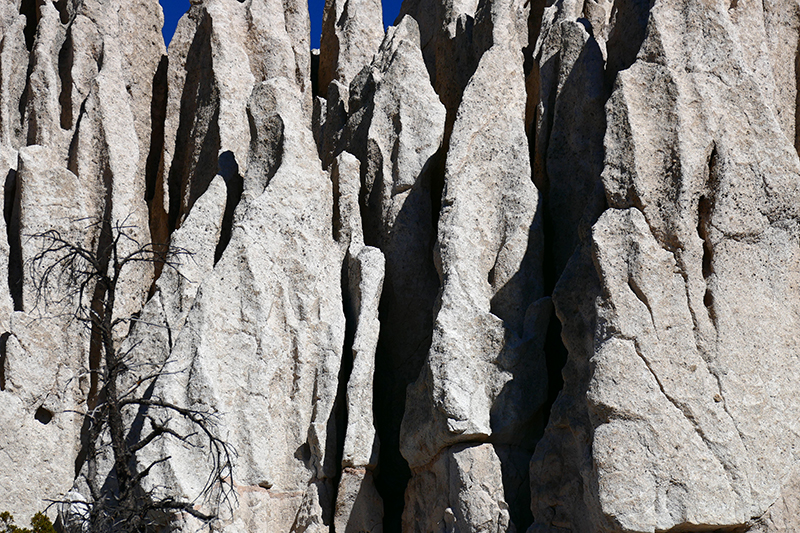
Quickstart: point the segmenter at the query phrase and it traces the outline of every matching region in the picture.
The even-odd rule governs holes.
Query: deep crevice
[[[438,233],[438,227],[442,206],[442,197],[444,189],[445,179],[446,156],[449,146],[449,138],[447,146],[444,142],[434,155],[431,162],[430,183],[431,213],[431,220],[434,239]]]
[[[338,490],[343,470],[342,465],[346,435],[348,429],[347,390],[354,364],[353,347],[358,320],[357,311],[354,300],[351,296],[352,287],[350,287],[349,272],[350,254],[348,250],[342,265],[341,274],[341,287],[343,299],[343,307],[345,318],[345,336],[341,364],[338,376],[337,392],[331,416],[335,419],[336,428],[342,428],[336,432],[336,451],[335,456],[336,476],[333,480],[333,494],[332,501],[337,501]],[[334,524],[331,520],[330,527],[330,533],[334,533]]]
[[[698,203],[698,225],[697,229],[699,237],[703,240],[702,274],[704,279],[708,279],[712,273],[712,266],[713,250],[709,241],[708,226],[710,214],[711,204],[706,196],[702,196]]]
[[[311,74],[310,74],[312,93],[312,97],[315,98],[319,95],[319,79],[320,57],[320,50],[312,50],[310,56],[310,64]]]
[[[98,283],[94,289],[90,307],[96,318],[92,323],[90,334],[89,357],[90,387],[87,397],[87,405],[90,410],[95,407],[102,392],[99,388],[100,383],[99,374],[101,370],[102,356],[102,340],[100,328],[105,312],[105,288]],[[97,257],[100,263],[99,270],[104,271],[108,270],[109,258],[113,242],[113,237],[111,215],[113,213],[112,192],[113,173],[106,165],[103,172],[103,181],[105,189],[105,206],[97,243]]]
[[[81,130],[81,123],[86,113],[86,105],[88,98],[81,103],[80,109],[75,127],[69,147],[67,157],[67,169],[78,177],[80,178],[78,167],[78,159],[79,155],[78,151],[79,141],[79,137]]]
[[[530,461],[533,450],[528,450],[511,446],[495,445],[494,448],[501,465],[501,477],[505,500],[508,506],[511,521],[519,532],[527,531],[529,527],[533,522],[533,515],[531,509],[530,468]]]
[[[61,128],[65,130],[71,130],[73,126],[73,118],[72,99],[73,85],[72,68],[74,60],[73,39],[71,28],[67,34],[58,56],[58,72],[61,84],[61,88],[59,96],[59,103],[61,108],[60,121]]]
[[[706,284],[706,289],[703,299],[703,304],[707,309],[712,322],[716,327],[716,314],[714,308],[714,297],[710,280],[714,273],[713,265],[714,257],[714,252],[711,240],[711,219],[714,206],[713,195],[715,191],[717,176],[718,155],[716,145],[712,145],[708,158],[707,167],[708,171],[707,186],[708,195],[703,195],[698,201],[698,219],[697,228],[698,236],[703,240],[702,274]]]
[[[59,13],[61,23],[65,25],[69,24],[72,20],[73,15],[75,10],[74,6],[70,4],[70,0],[56,0],[54,4]]]
[[[343,226],[344,221],[341,216],[340,198],[341,194],[340,189],[340,177],[341,169],[339,164],[333,164],[329,170],[333,195],[332,224],[332,239],[338,243],[341,239]],[[344,280],[343,282],[343,292],[344,290]]]
[[[381,248],[386,257],[386,274],[379,306],[380,335],[376,354],[373,409],[377,434],[380,441],[378,468],[374,477],[376,488],[384,503],[384,533],[399,533],[402,528],[402,516],[405,505],[405,492],[412,473],[400,450],[400,426],[404,417],[407,387],[417,379],[422,369],[431,344],[434,318],[433,311],[440,284],[434,265],[433,253],[441,207],[447,145],[445,141],[438,151],[429,158],[421,172],[417,183],[404,194],[408,195],[392,226],[404,230],[385,233],[381,216],[382,162],[379,151],[366,159],[375,165],[372,195],[368,195],[364,181],[364,166],[362,165],[362,212],[365,244]],[[419,262],[414,281],[409,276],[402,251],[410,240],[428,239],[423,252],[414,253]],[[416,220],[424,211],[421,206],[430,207],[430,226],[426,228]]]
[[[165,251],[169,244],[170,232],[167,213],[164,204],[164,176],[163,153],[165,141],[165,131],[167,100],[167,92],[168,56],[164,55],[161,59],[153,79],[153,91],[151,103],[151,128],[150,147],[145,168],[145,201],[148,207],[150,236],[151,242],[155,243],[161,251]],[[148,298],[155,292],[155,284],[161,274],[163,267],[163,263],[155,260],[153,281]]]
[[[543,429],[547,426],[552,408],[558,396],[564,387],[564,383],[562,371],[567,362],[568,352],[562,340],[562,324],[553,310],[547,329],[544,348],[545,358],[548,377],[547,392],[547,399],[542,409],[543,415]]]
[[[31,87],[31,79],[34,66],[33,54],[29,54],[29,58],[26,75],[26,80],[25,87],[18,103],[19,121],[19,137],[20,141],[24,140],[27,144],[34,144],[31,138],[34,136],[36,127],[35,122],[35,114],[30,118],[27,133],[24,129],[29,100],[31,97],[32,88]]]
[[[0,391],[6,391],[6,372],[5,368],[7,359],[7,343],[11,333],[3,333],[0,337]]]
[[[213,70],[210,36],[212,31],[210,16],[203,10],[193,41],[190,46],[185,67],[186,77],[180,105],[180,119],[176,139],[174,156],[168,179],[169,201],[168,224],[170,232],[178,228],[196,200],[206,190],[216,174],[220,145],[218,91]]]
[[[568,358],[568,351],[562,340],[562,325],[553,307],[547,329],[544,346],[544,352],[548,379],[546,400],[541,410],[542,414],[542,434],[549,422],[551,410],[554,404],[564,386],[562,371]],[[550,218],[547,199],[547,195],[543,194],[543,200],[540,204],[540,208],[544,214],[542,218],[542,233],[543,237],[542,252],[542,271],[544,290],[544,294],[552,296],[561,273],[557,272],[555,247],[556,234],[553,222]]]
[[[632,66],[636,59],[647,34],[647,29],[652,0],[617,0],[614,4],[616,12],[616,20],[607,41],[608,60],[606,65],[605,80],[607,91],[609,96],[619,72]]]
[[[19,13],[26,17],[26,25],[24,29],[24,35],[27,48],[30,52],[33,48],[35,39],[38,28],[38,24],[41,17],[40,9],[37,0],[22,0]]]
[[[800,154],[800,39],[799,39],[796,47],[794,68],[796,96],[795,101],[795,135],[794,144],[797,152]]]
[[[524,59],[523,68],[526,84],[526,103],[525,124],[529,139],[530,157],[532,165],[535,165],[536,129],[538,105],[541,89],[541,82],[538,62],[534,56],[535,47],[541,32],[542,18],[548,0],[532,0],[528,20],[528,44],[523,49],[523,55]]]
[[[168,56],[164,55],[160,60],[158,67],[153,79],[153,93],[151,103],[151,141],[146,166],[146,179],[145,202],[151,203],[156,195],[157,181],[161,167],[164,142],[167,101],[167,92]]]
[[[8,286],[15,311],[23,311],[23,269],[19,214],[19,199],[17,193],[17,172],[11,168],[7,175],[4,186],[4,217],[6,225],[7,239],[9,245]]]

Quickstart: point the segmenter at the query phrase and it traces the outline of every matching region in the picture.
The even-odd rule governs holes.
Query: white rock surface
[[[152,394],[219,415],[219,434],[238,451],[233,477],[238,504],[222,512],[214,530],[232,532],[604,532],[709,531],[774,533],[800,531],[798,493],[800,267],[800,164],[797,120],[800,11],[794,1],[538,0],[407,0],[385,36],[377,0],[328,0],[313,99],[309,17],[305,0],[195,0],[167,51],[160,36],[163,14],[157,0],[9,0],[0,7],[0,170],[5,179],[0,245],[0,511],[10,510],[21,525],[49,499],[66,495],[61,520],[74,523],[76,502],[86,499],[83,414],[101,393],[89,331],[68,320],[70,286],[54,282],[43,300],[30,267],[38,245],[32,234],[53,229],[95,250],[105,238],[79,218],[128,223],[134,239],[178,251],[175,269],[144,263],[125,273],[118,295],[117,318],[136,318],[115,335],[136,364],[167,364]],[[207,479],[205,451],[165,439],[140,454],[139,462],[172,457],[149,476],[146,486],[182,498],[195,498]],[[197,531],[199,522],[175,516],[177,530]],[[106,457],[94,462],[111,475]]]
[[[168,89],[165,123],[161,204],[172,226],[179,227],[194,203],[217,173],[232,159],[237,167],[235,173],[246,175],[251,132],[247,111],[248,100],[255,85],[276,76],[288,79],[300,90],[303,100],[303,118],[310,126],[311,102],[308,11],[300,0],[249,0],[242,2],[227,0],[208,0],[194,5],[180,21],[169,50]]]
[[[435,236],[434,220],[436,215],[439,191],[436,184],[446,111],[431,86],[420,49],[417,23],[407,16],[395,28],[389,28],[385,39],[369,68],[363,70],[352,84],[349,106],[350,116],[345,129],[338,140],[339,150],[345,149],[359,157],[361,164],[361,181],[360,198],[364,238],[367,244],[379,248],[386,259],[386,278],[381,296],[381,328],[376,359],[377,379],[375,386],[375,414],[382,434],[381,469],[376,478],[381,490],[394,504],[386,513],[399,523],[401,513],[407,466],[399,451],[399,431],[404,409],[407,385],[417,378],[429,345],[434,303],[438,289],[438,280],[433,262],[432,246]],[[334,123],[333,99],[342,86],[334,80],[328,90],[328,125]]]
[[[325,4],[322,24],[323,28],[320,47],[319,85],[321,94],[327,95],[327,88],[331,81],[335,79],[347,87],[363,68],[370,64],[384,37],[382,14],[382,3],[378,0],[327,0]]]
[[[433,461],[416,472],[409,485],[406,511],[403,520],[403,530],[411,532],[442,531],[449,533],[459,531],[470,533],[509,532],[516,531],[511,521],[503,489],[500,460],[491,444],[471,445],[460,444],[448,448]]]
[[[409,389],[401,433],[401,449],[413,472],[406,499],[425,500],[428,488],[415,481],[452,445],[465,442],[487,442],[524,446],[535,430],[535,415],[546,395],[546,366],[542,348],[551,310],[549,299],[542,299],[542,230],[536,215],[540,199],[531,179],[531,169],[524,124],[526,99],[521,50],[515,48],[514,11],[507,5],[493,5],[484,15],[493,29],[493,46],[483,55],[463,95],[453,128],[445,167],[444,186],[435,257],[442,285],[437,305],[431,348],[419,379]],[[454,512],[454,528],[472,530],[480,523],[467,512]],[[462,497],[466,502],[482,501],[479,489],[463,480]],[[447,469],[459,480],[468,473],[459,461]],[[435,516],[444,510],[428,505],[418,518]],[[505,531],[510,526],[494,518],[486,527]],[[406,508],[406,525],[416,517]],[[497,504],[508,507],[504,499]]]
[[[545,435],[531,468],[551,485],[559,468],[571,494],[534,488],[540,530],[560,524],[589,524],[612,531],[653,531],[694,528],[763,530],[771,519],[783,528],[791,500],[785,496],[798,460],[793,453],[796,414],[778,397],[793,396],[795,340],[788,328],[795,322],[794,263],[798,161],[796,150],[776,110],[774,72],[785,74],[783,65],[771,65],[771,57],[753,52],[786,27],[767,32],[763,20],[775,20],[771,14],[754,15],[755,6],[656,2],[650,13],[647,35],[633,67],[619,73],[614,93],[606,106],[608,123],[603,181],[611,207],[592,228],[592,253],[602,289],[592,319],[582,306],[586,327],[596,320],[592,350],[575,349],[575,362],[567,367],[586,374],[564,373],[570,393],[587,394],[589,419],[568,414],[566,406],[580,400],[561,394],[548,433],[563,434],[563,423],[585,436],[572,442]],[[564,329],[568,347],[584,343],[587,332]],[[577,311],[569,301],[562,312],[574,323]],[[580,460],[569,465],[568,456],[584,456],[590,448],[592,461]],[[756,370],[753,354],[769,353]],[[582,381],[588,393],[569,384]],[[590,355],[589,367],[578,359]],[[581,289],[564,287],[565,295]]]
[[[319,166],[310,130],[302,121],[302,96],[298,89],[283,77],[260,84],[250,101],[250,108],[265,111],[256,118],[253,160],[261,155],[260,151],[279,143],[283,155],[268,184],[257,182],[252,165],[244,198],[237,211],[232,239],[221,259],[199,289],[196,301],[172,353],[178,365],[188,370],[166,385],[165,395],[190,405],[206,405],[220,414],[223,433],[239,453],[234,479],[241,494],[247,494],[254,517],[234,517],[231,527],[240,519],[259,521],[271,530],[289,531],[302,510],[311,520],[329,520],[320,504],[319,486],[336,476],[336,427],[332,416],[344,339],[344,322],[340,281],[342,255],[332,236],[333,194],[330,180]],[[203,457],[193,457],[179,446],[169,452],[176,458],[169,464],[177,484],[186,494],[197,493],[204,482]],[[284,514],[258,510],[274,497],[286,500]],[[271,133],[267,126],[274,115],[286,126],[280,138],[260,137]]]
[[[97,394],[97,382],[88,373],[91,367],[88,330],[69,318],[77,302],[63,298],[71,292],[69,287],[50,286],[49,299],[37,298],[30,262],[42,243],[30,235],[53,229],[91,250],[98,246],[98,232],[88,228],[90,217],[134,224],[131,235],[146,243],[150,238],[144,194],[146,161],[150,146],[152,82],[164,48],[160,33],[163,18],[157,1],[129,1],[112,10],[100,3],[13,2],[4,4],[0,46],[0,149],[5,181],[5,213],[0,250],[0,274],[9,281],[0,299],[0,327],[3,331],[1,401],[5,431],[0,449],[3,492],[0,507],[15,514],[16,523],[25,525],[34,513],[46,509],[46,498],[57,498],[69,490],[80,464],[82,413]],[[152,279],[152,266],[140,265],[121,282],[119,313],[125,317],[140,310]]]
[[[352,340],[352,366],[346,388],[346,410],[347,424],[342,455],[342,471],[338,486],[334,521],[337,531],[354,531],[382,532],[383,503],[374,486],[373,473],[378,463],[379,442],[376,434],[373,412],[373,395],[376,351],[380,330],[378,310],[385,271],[385,260],[380,250],[364,245],[360,210],[358,202],[360,191],[360,166],[358,160],[345,151],[336,160],[331,170],[331,176],[338,205],[338,222],[334,222],[334,229],[338,228],[338,241],[341,246],[348,246],[342,274],[346,279],[345,311],[355,328]]]
[[[422,376],[409,391],[409,409],[405,418],[404,454],[414,468],[428,463],[446,444],[489,437],[495,432],[509,431],[515,420],[492,419],[491,410],[505,385],[513,378],[518,363],[528,379],[544,378],[543,360],[536,362],[537,313],[528,313],[528,308],[541,296],[541,236],[535,220],[538,195],[530,179],[530,166],[524,132],[524,85],[521,69],[521,56],[505,45],[496,45],[483,58],[465,93],[454,128],[447,160],[436,259],[442,283],[432,345]],[[531,416],[542,400],[533,397],[529,408]],[[498,100],[490,101],[485,98],[491,84]],[[497,79],[505,80],[504,87],[496,87]]]

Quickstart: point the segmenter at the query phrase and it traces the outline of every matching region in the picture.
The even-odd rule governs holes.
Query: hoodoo
[[[320,50],[310,51],[308,6],[302,0],[193,0],[167,51],[161,32],[165,20],[158,0],[6,0],[0,10],[0,172],[5,176],[0,224],[0,513],[21,527],[42,511],[63,533],[193,531],[304,533],[642,533],[699,531],[777,533],[800,532],[800,5],[793,1],[631,0],[405,0],[393,26],[383,28],[379,0],[326,0]]]

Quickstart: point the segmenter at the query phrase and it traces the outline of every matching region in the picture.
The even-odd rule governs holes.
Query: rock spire
[[[114,272],[116,258],[146,244],[164,256],[131,264],[114,286],[113,339],[124,364],[122,385],[145,395],[121,413],[143,495],[191,504],[173,515],[145,515],[151,525],[189,533],[206,526],[228,533],[490,533],[639,533],[704,531],[778,533],[800,530],[800,173],[799,81],[800,9],[794,1],[584,0],[406,0],[394,25],[384,29],[379,0],[327,0],[319,51],[311,52],[305,0],[193,0],[167,51],[161,36],[163,16],[158,0],[7,0],[0,9],[0,166],[4,179],[0,250],[0,511],[11,511],[19,525],[44,508],[64,531],[90,531],[93,504],[112,505],[118,478],[107,429],[91,424],[109,396],[108,365],[98,324],[78,318],[100,315],[106,288],[61,277],[42,278],[40,269],[59,264],[57,250],[42,254],[41,234],[53,231],[96,259],[97,269]],[[155,401],[203,414],[235,455],[223,479],[209,479],[209,453],[186,419],[150,416]]]

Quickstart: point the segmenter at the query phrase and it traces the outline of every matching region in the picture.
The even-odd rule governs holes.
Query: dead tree
[[[99,385],[96,399],[91,399],[84,415],[88,436],[84,445],[87,468],[86,478],[91,498],[79,505],[84,506],[82,529],[95,533],[114,531],[144,532],[152,530],[156,522],[183,512],[209,524],[215,517],[221,504],[232,505],[235,495],[232,476],[234,451],[217,433],[216,414],[207,410],[184,407],[153,395],[153,384],[167,374],[166,363],[143,363],[132,359],[135,347],[121,352],[117,340],[137,317],[115,316],[115,305],[122,274],[135,263],[150,263],[165,269],[176,270],[187,251],[150,243],[140,244],[133,236],[135,227],[120,223],[112,225],[93,220],[87,229],[100,232],[98,250],[89,249],[52,230],[29,236],[40,245],[29,265],[38,305],[68,309],[69,318],[80,322],[92,332],[92,341],[98,344],[102,355],[99,367],[90,370]],[[151,459],[145,465],[137,458],[140,452],[161,439],[173,439],[189,447],[202,447],[209,459],[208,479],[200,495],[192,501],[164,495],[164,491],[144,488],[147,480],[157,465],[170,460],[168,456]],[[103,438],[109,440],[113,465],[108,476],[97,471],[101,455],[107,455]],[[201,512],[195,504],[203,500],[213,512]],[[181,418],[184,430],[176,430],[169,422]],[[138,418],[140,426],[134,432],[131,420]]]

